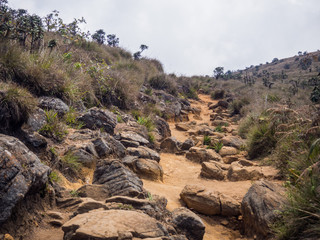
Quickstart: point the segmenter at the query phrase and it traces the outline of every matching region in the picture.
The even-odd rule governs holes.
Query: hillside
[[[319,225],[319,107],[320,91],[319,86],[320,52],[306,53],[237,71],[215,72],[215,76],[196,76],[188,77],[165,73],[161,63],[155,59],[144,58],[143,53],[148,47],[142,44],[139,51],[133,54],[118,46],[116,35],[105,36],[104,30],[99,30],[90,37],[78,27],[84,19],[75,19],[71,24],[64,23],[56,11],[43,18],[23,10],[12,10],[5,1],[0,1],[0,239],[44,239],[48,240],[101,239],[195,239],[316,239],[320,238]]]

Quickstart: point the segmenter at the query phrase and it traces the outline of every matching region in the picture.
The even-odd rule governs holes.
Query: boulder
[[[97,160],[95,156],[88,152],[83,149],[79,148],[81,149],[77,149],[73,151],[72,150],[72,155],[77,158],[77,162],[81,163],[82,165],[89,168],[93,168],[95,165]]]
[[[186,141],[182,143],[181,148],[181,150],[188,150],[192,147],[196,145],[195,144],[193,140],[191,139],[187,139]]]
[[[112,153],[116,155],[117,157],[121,158],[125,156],[126,154],[126,149],[124,145],[119,141],[117,140],[112,136],[106,133],[103,133],[102,135],[103,137],[111,148],[112,148]]]
[[[179,230],[184,234],[186,235],[189,240],[202,240],[205,233],[205,226],[201,218],[194,213],[188,209],[184,207],[183,207],[175,209],[172,213],[173,223],[176,227]]]
[[[234,147],[238,149],[242,148],[246,145],[245,142],[245,141],[238,137],[234,136],[226,136],[220,140],[222,141],[222,142],[224,146],[229,146]]]
[[[165,139],[161,142],[160,147],[161,148],[163,152],[172,153],[176,153],[181,149],[179,148],[180,142],[174,137],[170,137]]]
[[[213,162],[203,162],[201,171],[200,176],[206,178],[220,180],[224,180],[226,174],[225,173],[218,164],[216,164]]]
[[[115,128],[117,124],[117,120],[116,115],[111,112],[107,110],[96,108],[98,107],[94,107],[92,108],[91,108],[85,113],[78,117],[77,120],[82,122],[85,124],[84,127],[94,130],[98,129],[102,129],[108,133],[110,134],[114,134],[114,128]]]
[[[239,152],[238,151],[237,149],[233,147],[229,147],[223,146],[219,152],[219,153],[222,157],[231,155],[235,155]]]
[[[131,147],[127,148],[128,155],[136,156],[140,158],[150,159],[155,160],[158,162],[160,161],[160,155],[155,151],[149,148],[142,146],[137,147],[139,148],[133,148]]]
[[[22,130],[23,136],[24,139],[26,144],[30,147],[34,149],[46,148],[48,143],[47,142],[46,138],[39,134],[38,132],[26,130]]]
[[[217,104],[219,106],[226,109],[228,108],[229,104],[228,102],[224,100],[220,100]]]
[[[231,156],[226,156],[223,158],[223,162],[226,164],[230,164],[239,160],[239,157],[238,156],[230,155]]]
[[[27,123],[28,129],[29,127],[31,131],[38,131],[47,123],[46,119],[46,115],[44,111],[40,108],[39,107],[36,111],[29,116]]]
[[[41,97],[39,100],[39,106],[43,109],[49,110],[53,110],[59,114],[60,115],[64,115],[67,111],[68,113],[69,109],[68,105],[64,103],[61,99],[52,97]]]
[[[227,176],[228,180],[233,181],[238,181],[253,180],[257,180],[263,177],[265,177],[264,176],[260,168],[258,167],[245,167],[235,162],[233,163],[232,163],[228,171]]]
[[[220,155],[213,150],[211,149],[206,149],[198,147],[194,147],[190,148],[188,153],[186,154],[186,158],[192,161],[201,163],[203,162],[207,162],[211,160],[216,161],[221,161],[222,159]]]
[[[92,141],[93,144],[96,152],[100,158],[103,158],[108,156],[112,153],[112,149],[108,144],[103,138],[100,137]]]
[[[149,144],[149,141],[137,133],[132,131],[128,131],[124,132],[121,132],[120,135],[120,139],[123,140],[138,142],[140,145],[144,145]]]
[[[146,159],[142,159],[140,158],[135,161],[133,171],[139,176],[143,178],[145,178],[157,181],[158,180],[163,181],[163,170],[162,168],[157,161]]]
[[[126,140],[122,140],[119,142],[121,142],[123,146],[127,148],[129,147],[136,148],[140,146],[139,142]]]
[[[190,130],[191,126],[189,124],[183,123],[177,123],[176,125],[175,123],[175,128],[180,131],[186,131]]]
[[[274,183],[272,183],[266,180],[262,180],[257,182],[252,185],[244,197],[242,201],[241,208],[243,219],[243,223],[244,231],[247,235],[252,236],[257,235],[257,239],[267,239],[271,235],[271,231],[270,226],[277,218],[277,211],[281,210],[282,207],[285,202],[284,189],[280,186]]]
[[[108,189],[108,186],[104,185],[92,184],[87,184],[77,189],[78,196],[85,198],[89,197],[97,201],[103,201],[110,197],[111,196]]]
[[[67,222],[61,227],[64,232],[64,240],[96,239],[131,239],[135,238],[142,239],[162,239],[162,237],[169,235],[165,227],[161,223],[145,214],[140,212],[125,210],[94,210],[86,213],[78,215]]]
[[[157,117],[154,122],[155,125],[161,137],[161,141],[162,140],[166,138],[171,136],[171,131],[169,125],[163,118]]]
[[[93,180],[93,184],[101,184],[106,186],[109,192],[110,196],[121,195],[121,196],[142,197],[146,196],[142,181],[138,178],[136,174],[123,165],[119,160],[109,160],[101,163],[102,164],[95,169]]]
[[[215,215],[234,216],[238,216],[240,213],[240,203],[234,199],[230,197],[220,193],[219,192],[206,189],[204,187],[196,185],[187,185],[180,194],[181,199],[185,202],[188,207],[200,213],[207,215]]]
[[[41,163],[40,159],[33,153],[20,141],[16,138],[0,134],[0,197],[0,225],[10,217],[15,206],[28,194],[36,193],[45,188],[50,171],[49,167]]]

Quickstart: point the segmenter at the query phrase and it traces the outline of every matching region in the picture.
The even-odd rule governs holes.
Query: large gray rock
[[[205,233],[205,226],[201,218],[194,213],[188,209],[184,207],[183,207],[175,209],[172,213],[173,223],[173,224],[186,235],[189,240],[202,240]]]
[[[108,156],[112,153],[112,149],[106,141],[102,138],[98,138],[92,141],[92,142],[94,146],[96,152],[100,158],[103,158]]]
[[[120,195],[122,196],[141,197],[145,197],[145,190],[143,189],[143,185],[142,181],[138,178],[136,174],[123,165],[119,160],[109,160],[104,162],[99,166],[98,166],[94,173],[93,182],[95,184],[102,184],[107,186],[110,196]]]
[[[198,147],[193,147],[191,148],[190,148],[188,153],[186,154],[186,158],[192,161],[201,163],[206,161],[210,161],[211,160],[220,162],[222,159],[220,155],[213,150],[211,149],[206,149]]]
[[[41,97],[39,100],[39,106],[43,109],[49,110],[53,110],[57,112],[60,115],[62,115],[69,111],[69,109],[68,105],[64,103],[61,99],[57,98],[49,97]]]
[[[178,140],[174,137],[170,137],[165,139],[161,142],[160,147],[161,148],[163,152],[172,153],[176,153],[180,150],[179,146],[180,144]]]
[[[156,160],[158,163],[160,160],[160,155],[155,151],[149,148],[142,146],[141,146],[137,148],[133,148],[131,147],[127,148],[128,155],[140,157],[138,158],[141,158]]]
[[[33,131],[38,131],[47,123],[46,120],[46,115],[44,111],[40,108],[38,108],[35,112],[30,115],[27,122],[27,126]]]
[[[187,140],[183,142],[181,146],[181,150],[188,150],[195,145],[194,141],[191,139],[187,139]]]
[[[221,139],[221,140],[224,146],[229,146],[234,147],[238,149],[240,149],[244,147],[245,147],[245,144],[246,146],[244,139],[243,141],[240,137],[234,136],[226,136]]]
[[[120,139],[122,140],[133,141],[137,142],[142,145],[150,144],[149,143],[149,141],[137,133],[132,131],[124,131],[126,132],[121,132],[120,135]]]
[[[241,207],[241,211],[243,216],[243,225],[245,233],[250,236],[257,235],[258,239],[267,239],[271,235],[271,231],[270,226],[277,218],[277,211],[281,210],[281,208],[285,202],[284,193],[284,189],[278,185],[265,180],[254,183],[247,192],[242,201]]]
[[[40,162],[39,158],[33,153],[19,140],[13,137],[0,134],[0,214],[0,224],[6,221],[11,215],[13,209],[24,197],[28,193],[35,193],[44,188],[48,180],[48,176],[50,172],[50,168]]]
[[[97,160],[95,156],[88,152],[83,149],[79,148],[80,149],[75,149],[72,153],[73,156],[76,157],[77,161],[78,162],[85,166],[85,167],[92,168],[95,166]]]
[[[114,128],[115,128],[117,124],[117,120],[116,115],[111,112],[107,110],[101,109],[94,107],[95,108],[90,108],[87,112],[80,116],[77,120],[78,120],[84,123],[85,125],[84,127],[94,130],[98,129],[102,129],[106,131],[106,132],[110,134],[114,134]]]
[[[171,136],[171,131],[168,123],[163,119],[159,117],[157,117],[154,122],[159,133],[161,137],[161,141],[162,140],[166,138]]]
[[[185,202],[188,207],[200,213],[207,215],[217,215],[232,216],[236,216],[240,215],[240,203],[234,199],[230,197],[213,190],[205,189],[204,187],[196,185],[187,185],[180,194],[181,199]]]
[[[99,239],[109,240],[114,239],[131,239],[135,238],[140,239],[163,239],[161,238],[169,235],[166,229],[161,223],[145,214],[136,211],[116,210],[94,210],[87,213],[78,215],[67,222],[63,225],[62,229],[65,233],[64,240]]]

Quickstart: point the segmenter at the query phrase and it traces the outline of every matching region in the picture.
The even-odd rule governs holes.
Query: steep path
[[[168,204],[167,208],[170,210],[183,206],[179,195],[184,187],[188,184],[194,184],[201,185],[207,188],[218,191],[222,193],[230,196],[240,201],[246,193],[251,185],[251,181],[246,181],[232,182],[226,181],[208,180],[199,177],[201,170],[201,164],[190,161],[183,156],[176,155],[174,154],[162,153],[160,162],[163,168],[164,174],[164,178],[163,182],[156,182],[144,180],[144,187],[153,194],[155,194],[166,197],[168,200]],[[224,240],[240,238],[239,232],[231,230],[221,225],[221,218],[217,217],[206,217],[200,215],[204,221],[206,228],[205,240],[219,239]],[[213,102],[208,95],[199,95],[201,101],[196,101],[192,102],[192,107],[201,108],[200,118],[196,117],[192,114],[189,115],[190,121],[196,121],[197,125],[204,123],[210,124],[210,113],[213,111],[208,109],[208,102]],[[176,130],[175,123],[169,123],[172,135],[180,141],[184,141],[189,137],[186,132]]]

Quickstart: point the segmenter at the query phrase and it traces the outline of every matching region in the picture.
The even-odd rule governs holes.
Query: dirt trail
[[[168,204],[167,208],[171,211],[178,207],[184,206],[180,199],[180,193],[187,184],[195,184],[207,187],[205,188],[216,190],[226,195],[228,195],[240,201],[246,193],[251,185],[251,181],[244,181],[234,182],[211,180],[207,180],[199,177],[201,170],[201,165],[188,160],[183,156],[176,155],[174,154],[162,153],[160,163],[162,165],[164,173],[164,178],[163,182],[156,182],[145,180],[143,180],[145,188],[153,194],[155,194],[166,197],[168,200]],[[212,240],[216,239],[223,240],[235,239],[241,237],[240,233],[232,230],[221,225],[221,218],[217,217],[208,217],[200,215],[202,218],[206,226],[205,240]],[[208,95],[199,95],[201,101],[195,101],[191,103],[193,107],[201,108],[200,118],[196,117],[196,119],[192,113],[189,116],[190,121],[196,121],[197,125],[202,123],[206,123],[210,125],[210,113],[212,112],[208,107],[208,102],[213,102]],[[184,141],[189,137],[186,132],[175,130],[175,123],[169,123],[172,135],[180,141]]]

